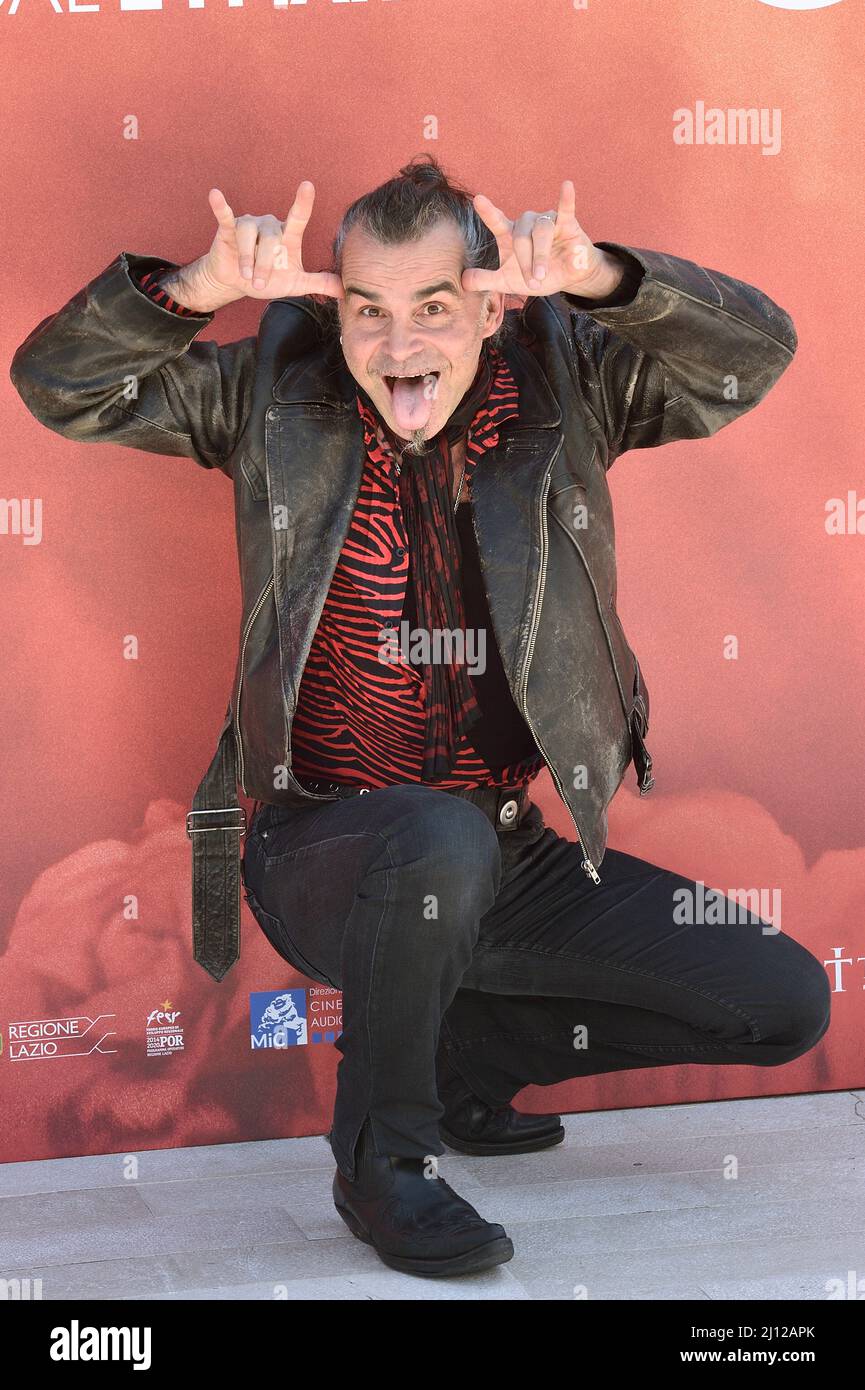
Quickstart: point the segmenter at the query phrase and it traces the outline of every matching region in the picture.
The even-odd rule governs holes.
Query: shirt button
[[[405,548],[399,547],[395,549],[394,553],[396,557],[401,559],[406,553]]]

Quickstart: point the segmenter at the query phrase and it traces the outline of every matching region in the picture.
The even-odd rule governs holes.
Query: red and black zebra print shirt
[[[420,780],[424,730],[424,687],[421,672],[400,654],[397,660],[380,660],[387,628],[398,629],[403,618],[413,627],[413,592],[408,580],[409,554],[393,460],[378,440],[376,417],[358,394],[356,399],[368,452],[359,494],[302,676],[292,728],[293,773],[343,784],[377,787]],[[485,632],[485,671],[471,677],[483,715],[459,744],[451,775],[435,784],[444,787],[500,786],[530,780],[545,764],[512,697],[495,641],[479,565],[468,500],[463,500],[457,510],[462,556],[461,575],[467,627]],[[477,413],[468,432],[462,499],[469,499],[472,474],[485,451],[496,446],[501,425],[518,414],[518,388],[504,357],[493,349],[494,376],[489,398]],[[189,314],[152,285],[161,267],[135,277],[137,285],[168,309]]]

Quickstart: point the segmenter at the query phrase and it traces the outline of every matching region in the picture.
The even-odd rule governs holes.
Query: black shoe
[[[501,1155],[539,1151],[553,1146],[563,1141],[565,1133],[559,1114],[527,1114],[516,1111],[509,1105],[492,1108],[474,1094],[444,1054],[437,1058],[437,1073],[439,1096],[445,1108],[439,1127],[442,1141],[454,1150],[472,1155]]]
[[[475,1156],[527,1153],[549,1148],[563,1141],[565,1132],[559,1116],[554,1114],[530,1114],[518,1112],[509,1106],[493,1110],[476,1097],[470,1096],[451,1113],[447,1112],[440,1122],[439,1130],[443,1142],[454,1150]]]
[[[356,1151],[356,1179],[352,1182],[337,1168],[332,1186],[335,1208],[354,1235],[374,1248],[384,1264],[402,1272],[428,1276],[446,1276],[480,1272],[511,1259],[515,1250],[502,1225],[487,1222],[441,1178],[423,1176],[429,1160],[379,1155],[374,1152],[368,1119],[361,1128]]]

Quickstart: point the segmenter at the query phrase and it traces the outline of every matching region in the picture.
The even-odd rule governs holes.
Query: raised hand
[[[284,221],[271,214],[256,216],[245,214],[236,218],[219,188],[211,189],[208,196],[210,205],[219,225],[205,268],[217,283],[231,289],[241,289],[247,296],[263,299],[310,294],[320,294],[341,298],[343,294],[341,278],[332,272],[305,272],[302,261],[302,240],[313,209],[315,190],[311,181],[305,180],[299,184],[293,205]]]
[[[312,212],[315,192],[312,182],[304,180],[300,184],[293,204],[284,222],[271,213],[261,216],[246,214],[236,218],[220,189],[210,188],[208,199],[218,225],[216,235],[209,252],[191,265],[164,278],[162,283],[179,301],[193,308],[209,310],[246,296],[262,300],[311,294],[343,298],[341,277],[331,272],[306,272],[302,260],[302,239]]]
[[[575,189],[572,180],[562,182],[557,211],[539,214],[530,210],[512,221],[483,194],[477,194],[473,201],[477,213],[496,238],[500,263],[498,270],[468,269],[462,273],[462,286],[467,291],[498,291],[519,296],[547,296],[563,291],[599,298],[611,293],[622,273],[622,264],[594,244],[578,223],[575,212]]]

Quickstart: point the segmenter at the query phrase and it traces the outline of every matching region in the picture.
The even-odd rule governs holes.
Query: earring
[[[341,345],[343,341],[343,339],[342,334],[341,336],[340,334],[339,341]]]

